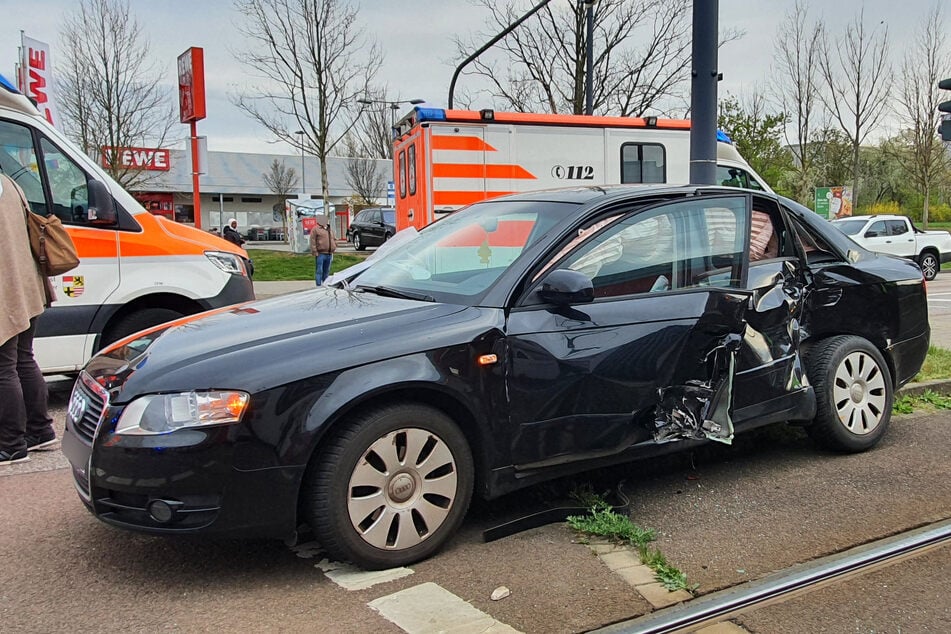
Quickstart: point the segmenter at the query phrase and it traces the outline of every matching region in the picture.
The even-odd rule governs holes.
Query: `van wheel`
[[[332,557],[368,569],[379,569],[410,564],[431,556],[451,537],[463,520],[472,496],[474,476],[473,460],[466,439],[455,423],[441,411],[418,404],[399,404],[369,411],[341,429],[315,457],[307,474],[302,507],[318,541]]]
[[[935,279],[940,269],[940,265],[937,256],[930,252],[926,252],[919,256],[918,262],[923,274],[925,280],[930,281]]]
[[[366,246],[362,241],[359,233],[354,233],[352,240],[355,250],[360,251],[365,250]]]
[[[175,310],[164,308],[145,308],[130,313],[121,318],[104,333],[100,349],[116,341],[141,330],[163,323],[181,318],[183,314]]]
[[[891,376],[880,352],[869,342],[859,336],[835,336],[812,346],[806,359],[808,376],[814,387],[817,401],[817,416],[806,429],[816,443],[831,450],[843,452],[860,452],[872,448],[885,433],[889,422],[894,398]]]

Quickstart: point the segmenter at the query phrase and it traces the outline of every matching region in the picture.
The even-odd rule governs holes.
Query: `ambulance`
[[[76,373],[95,352],[107,344],[145,328],[187,315],[254,299],[253,287],[247,272],[247,253],[241,248],[201,230],[152,215],[58,131],[40,114],[35,105],[0,75],[0,170],[21,186],[33,211],[42,215],[55,214],[63,221],[77,248],[81,264],[73,270],[52,279],[57,298],[38,320],[34,350],[44,374]]]
[[[394,128],[394,173],[397,231],[411,226],[421,229],[444,214],[480,200],[511,193],[559,187],[629,183],[689,183],[690,124],[688,120],[497,112],[492,110],[471,111],[416,107],[401,119]],[[726,134],[718,132],[717,184],[770,191],[768,186],[744,160]]]

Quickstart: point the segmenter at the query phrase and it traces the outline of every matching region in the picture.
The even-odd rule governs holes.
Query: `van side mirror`
[[[88,207],[87,218],[90,225],[107,226],[116,224],[117,220],[117,214],[114,200],[110,193],[104,184],[97,180],[92,179],[87,182],[88,190]]]
[[[544,303],[559,306],[566,306],[581,303],[591,303],[594,299],[594,292],[592,280],[586,275],[578,271],[559,269],[548,273],[532,293],[529,303]]]

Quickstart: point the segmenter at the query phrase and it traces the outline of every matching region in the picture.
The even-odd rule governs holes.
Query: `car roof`
[[[881,214],[874,214],[876,215],[858,216],[852,216],[835,219],[833,222],[839,222],[853,220],[871,221],[872,220],[905,220],[907,217],[901,215]]]

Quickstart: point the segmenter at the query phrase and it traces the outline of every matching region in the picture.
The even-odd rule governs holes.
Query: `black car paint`
[[[350,225],[347,232],[347,239],[352,242],[355,235],[359,235],[364,246],[380,246],[396,233],[396,228],[394,224],[386,219],[388,213],[395,219],[395,208],[369,208],[360,211]],[[365,212],[381,212],[380,220],[363,222],[361,217]]]
[[[616,212],[617,205],[646,202],[626,190],[596,189],[521,195],[514,199],[578,202],[580,212],[532,246],[471,306],[388,298],[364,292],[327,288],[246,304],[154,333],[144,353],[129,341],[94,358],[84,371],[109,390],[109,405],[92,443],[80,438],[69,423],[62,448],[76,469],[92,463],[90,509],[108,523],[154,532],[213,532],[288,538],[297,527],[296,501],[307,464],[333,426],[367,404],[410,398],[432,404],[453,416],[469,439],[476,460],[479,491],[487,499],[554,476],[695,445],[693,440],[656,444],[631,410],[634,398],[703,374],[703,353],[730,335],[745,334],[734,388],[737,431],[777,420],[809,419],[815,406],[795,346],[844,332],[862,335],[882,350],[899,385],[911,379],[927,351],[929,329],[918,269],[904,260],[871,254],[821,233],[847,263],[803,265],[796,258],[749,266],[750,291],[694,290],[563,308],[518,305],[530,288],[527,275],[540,255],[558,248],[557,236],[572,236],[585,218]],[[240,424],[143,438],[113,433],[124,405],[143,394],[214,388],[242,389],[252,394],[251,406]],[[157,525],[143,511],[146,502],[170,496],[196,507],[197,524]],[[694,194],[694,188],[669,189],[649,201]],[[882,312],[882,295],[896,292],[901,300]],[[497,354],[498,363],[482,367],[475,360],[485,354]],[[787,215],[811,214],[782,200]],[[613,342],[621,329],[629,345],[619,350]],[[674,364],[663,362],[671,349],[681,354]],[[630,302],[638,304],[637,323],[631,323]],[[750,398],[766,389],[774,396],[768,400]],[[588,350],[582,357],[566,358],[581,347]],[[594,318],[598,328],[583,327]]]

